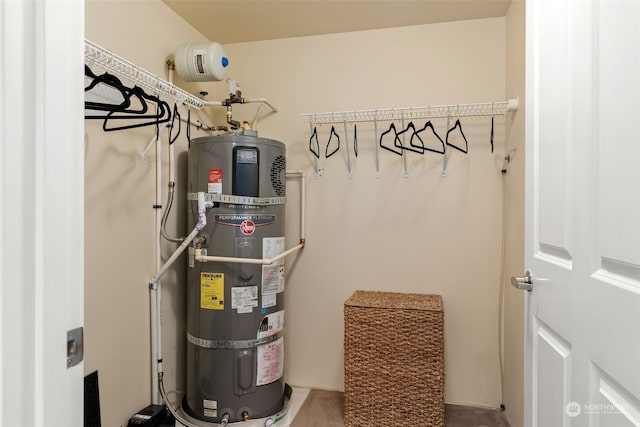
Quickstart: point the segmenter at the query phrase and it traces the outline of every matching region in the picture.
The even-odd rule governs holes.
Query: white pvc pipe
[[[305,221],[306,213],[306,188],[305,172],[301,170],[298,171],[286,171],[286,176],[299,176],[301,179],[301,190],[300,194],[301,200],[300,205],[301,218],[300,233],[300,243],[295,246],[272,258],[245,258],[218,256],[201,255],[197,250],[194,259],[199,262],[227,262],[245,264],[249,264],[270,265],[294,252],[304,248],[305,244],[305,231],[306,225]]]
[[[270,108],[271,108],[274,113],[277,113],[278,111],[273,105],[268,102],[266,98],[250,98],[248,99],[244,99],[245,104],[246,103],[262,103],[266,105]]]
[[[162,265],[154,276],[150,281],[150,287],[156,286],[161,278],[197,235],[199,231],[203,229],[206,224],[206,209],[213,207],[213,202],[205,202],[203,192],[198,192],[198,201],[199,219],[197,224],[191,232],[183,241],[180,245],[167,261]]]
[[[174,146],[169,139],[169,182],[175,182],[175,151]],[[173,85],[173,67],[169,67],[168,72],[168,80],[171,85]],[[172,131],[176,131],[173,128]]]
[[[152,384],[151,397],[152,404],[160,404],[157,374],[159,372],[158,365],[160,358],[160,353],[161,343],[159,329],[159,320],[161,304],[160,288],[156,282],[156,286],[150,287],[150,301],[151,309],[150,313],[151,333],[151,351],[152,365],[151,380]],[[161,241],[160,232],[162,213],[160,208],[162,197],[162,148],[161,131],[166,127],[166,123],[159,130],[152,141],[155,139],[156,149],[156,179],[155,214],[154,234],[155,242],[155,269],[160,268],[161,262]],[[143,159],[147,156],[143,151]]]
[[[197,235],[200,230],[196,226],[192,231],[183,241],[181,244],[172,255],[158,271],[154,277],[150,280],[150,284],[158,284],[160,279],[166,272],[191,242]]]
[[[301,185],[300,196],[301,199],[300,204],[301,217],[300,230],[300,237],[301,241],[305,241],[306,237],[305,235],[306,225],[306,174],[304,170],[298,170],[294,171],[286,171],[286,176],[297,176],[301,178],[300,187]]]
[[[151,359],[151,376],[152,374],[151,383],[151,400],[153,404],[158,404],[158,386],[156,370],[157,372],[157,356],[156,352],[157,346],[157,290],[153,287],[150,286],[149,290],[150,296],[150,319],[151,333],[150,337],[151,341],[151,347],[150,351]]]
[[[223,103],[220,101],[203,101],[204,105],[207,106],[223,106]]]
[[[160,231],[162,214],[162,210],[160,207],[162,203],[162,139],[161,137],[163,129],[170,124],[167,122],[163,128],[159,128],[157,135],[156,148],[156,199],[154,208],[155,212],[155,222],[154,233],[156,249],[155,254],[155,268],[158,269],[162,263],[161,250],[161,238]],[[151,374],[157,377],[157,373],[160,370],[158,364],[161,359],[161,338],[160,329],[158,325],[156,328],[156,338],[155,371]],[[161,307],[161,289],[159,285],[155,294],[156,300],[156,310],[157,324],[160,325]],[[156,383],[152,395],[153,399],[152,404],[160,404],[161,400],[159,395],[159,391]]]
[[[225,257],[223,256],[207,256],[196,253],[195,260],[201,262],[226,262],[246,264],[253,264],[270,265],[292,253],[304,247],[305,243],[301,241],[299,244],[280,254],[275,257],[266,259],[252,258]]]

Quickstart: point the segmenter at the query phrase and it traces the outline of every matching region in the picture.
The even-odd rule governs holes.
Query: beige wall
[[[507,153],[510,153],[511,161],[508,167],[509,171],[505,178],[506,190],[505,233],[505,268],[504,281],[505,291],[504,314],[505,318],[504,331],[504,379],[504,402],[512,427],[524,426],[524,373],[523,369],[524,333],[524,294],[510,285],[510,276],[521,276],[524,271],[524,213],[525,139],[524,134],[525,106],[525,0],[512,1],[506,18],[507,50],[507,96],[511,98],[518,97],[520,101],[520,109],[507,126]]]
[[[140,153],[155,133],[154,126],[132,130],[112,132],[102,132],[102,122],[86,120],[85,242],[85,372],[89,373],[97,369],[99,373],[102,424],[109,427],[125,425],[130,416],[150,403],[150,335],[148,282],[154,273],[154,243],[155,157],[153,148],[146,163],[141,162]],[[86,1],[85,37],[163,78],[167,78],[165,61],[181,43],[204,40],[202,36],[180,19],[163,3],[159,1]],[[174,390],[177,370],[179,389],[184,382],[182,377],[184,358],[184,301],[182,289],[175,284],[176,271],[170,271],[163,286],[165,329],[163,344],[167,389]],[[167,162],[167,151],[165,146],[163,201],[165,197]],[[175,212],[185,211],[181,201],[175,208]],[[165,259],[172,246],[165,245],[163,253]],[[181,137],[179,152],[187,145]],[[186,226],[181,220],[179,230],[183,233]],[[190,85],[190,89],[197,94],[198,86]],[[178,267],[181,274],[185,267],[183,261]],[[183,179],[177,186],[185,187]]]
[[[357,289],[442,294],[445,303],[446,401],[497,407],[500,401],[497,329],[503,180],[500,170],[505,150],[505,119],[496,117],[496,151],[491,155],[489,145],[490,118],[461,120],[469,142],[469,155],[451,152],[447,178],[440,177],[441,157],[434,155],[408,157],[409,177],[403,177],[401,159],[380,150],[381,178],[375,176],[373,131],[370,123],[358,127],[359,155],[354,164],[352,180],[347,178],[343,126],[338,127],[344,147],[332,159],[320,159],[321,177],[314,178],[312,157],[308,151],[309,126],[302,121],[299,113],[368,108],[506,100],[506,26],[503,18],[229,45],[224,46],[231,60],[230,76],[239,81],[246,97],[267,97],[280,111],[259,123],[260,135],[286,142],[288,168],[308,171],[307,248],[287,262],[287,318],[286,379],[289,384],[341,390],[343,381],[343,302]],[[147,281],[154,272],[153,231],[155,184],[153,162],[141,163],[138,154],[154,133],[151,129],[104,133],[97,123],[87,123],[86,184],[86,372],[99,369],[104,425],[123,425],[133,412],[149,403],[149,326]],[[178,44],[203,38],[159,2],[89,2],[86,13],[86,37],[156,73],[164,76],[164,62]],[[168,388],[182,387],[184,316],[182,287],[166,279],[164,286],[164,357]],[[297,184],[291,183],[288,193],[288,244],[297,243]],[[252,120],[256,105],[235,106],[234,119]],[[183,199],[179,201],[171,227],[184,231]],[[224,94],[226,85],[217,83],[205,86],[210,93]],[[323,151],[330,127],[320,126],[318,130]],[[433,120],[442,137],[446,134],[444,120]],[[183,137],[179,142],[182,152],[186,144]]]
[[[333,158],[320,160],[322,178],[314,178],[312,155],[308,152],[309,126],[303,122],[300,113],[448,103],[481,102],[505,99],[505,20],[492,19],[230,45],[225,46],[232,63],[230,75],[241,83],[246,97],[267,97],[281,111],[260,123],[260,134],[287,142],[289,169],[304,169],[309,174],[308,191],[307,245],[301,256],[288,262],[286,380],[295,385],[341,390],[343,386],[343,303],[355,289],[434,293],[443,295],[445,306],[446,374],[446,401],[491,406],[500,404],[497,324],[502,214],[502,191],[501,160],[504,154],[504,118],[496,118],[496,152],[492,155],[489,146],[490,118],[461,120],[470,143],[469,156],[452,151],[447,178],[440,177],[441,157],[409,154],[409,178],[402,177],[402,161],[391,153],[380,151],[381,178],[375,178],[374,141],[371,123],[358,125],[359,156],[354,164],[353,178],[348,180],[344,148]],[[253,117],[254,106],[239,106],[233,111],[240,119]],[[289,220],[295,216],[297,193],[290,191]],[[319,129],[322,153],[331,127],[324,126]],[[287,228],[290,245],[298,238],[295,222]],[[444,138],[446,122],[437,119],[436,127]],[[337,127],[344,143],[343,124]],[[380,130],[388,128],[389,122],[380,123]]]

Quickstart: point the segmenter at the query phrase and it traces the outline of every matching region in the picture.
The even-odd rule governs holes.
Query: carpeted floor
[[[344,398],[342,392],[312,389],[289,427],[344,427],[343,418],[343,406]],[[445,404],[445,427],[510,427],[503,413],[499,410],[495,409]]]

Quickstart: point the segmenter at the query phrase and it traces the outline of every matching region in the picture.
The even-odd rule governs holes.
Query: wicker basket
[[[368,427],[376,425],[395,426],[444,426],[444,316],[441,296],[435,295],[356,291],[345,303],[344,311],[345,327],[344,345],[345,357],[345,404],[344,419],[346,427]]]

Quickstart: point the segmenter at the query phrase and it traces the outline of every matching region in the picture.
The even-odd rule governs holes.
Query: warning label
[[[270,336],[278,333],[284,331],[284,315],[286,311],[282,310],[277,312],[272,313],[264,317],[263,318],[258,329],[257,338],[262,338]]]
[[[252,312],[253,307],[258,307],[258,286],[245,286],[243,287],[231,287],[232,295],[232,309],[237,309],[239,313],[248,313]]]
[[[284,291],[285,281],[285,264],[283,259],[280,263],[269,265],[264,265],[262,268],[262,292],[263,296],[276,294]],[[275,257],[281,254],[284,250],[285,241],[284,237],[271,237],[263,239],[263,258],[268,259]]]
[[[207,191],[211,194],[222,194],[222,169],[208,169],[208,187]]]
[[[268,265],[262,266],[262,294],[267,295],[279,293],[284,291],[285,263],[280,264]]]
[[[201,272],[201,308],[203,309],[224,310],[224,273],[215,273]]]
[[[256,385],[258,386],[268,384],[278,380],[283,376],[284,369],[284,340],[282,337],[273,342],[257,347],[257,374]]]

